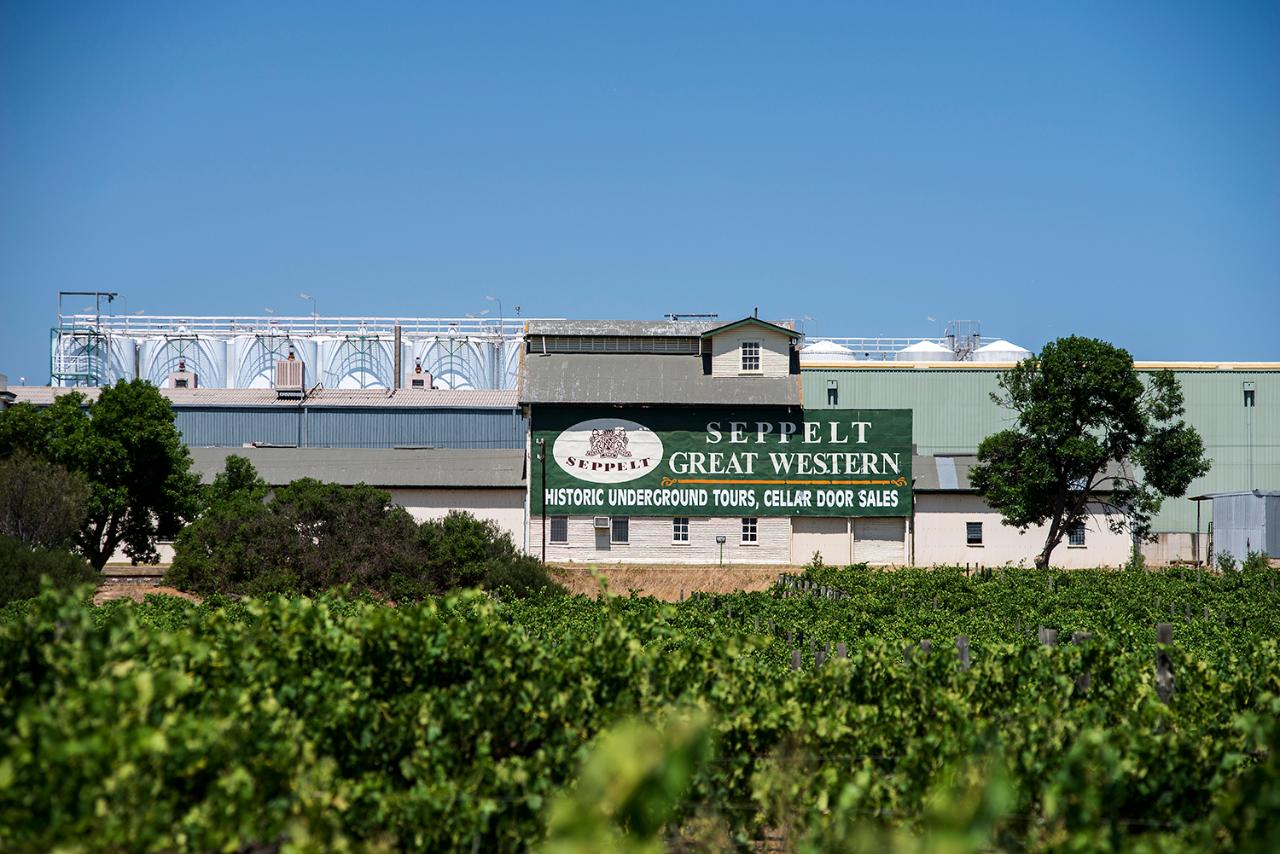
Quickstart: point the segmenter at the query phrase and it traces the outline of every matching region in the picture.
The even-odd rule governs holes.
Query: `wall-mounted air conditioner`
[[[610,517],[606,516],[595,516],[593,519],[593,527],[597,529],[608,529],[610,526]]]

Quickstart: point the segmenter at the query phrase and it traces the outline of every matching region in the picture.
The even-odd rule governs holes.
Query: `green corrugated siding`
[[[942,369],[806,368],[802,369],[804,405],[811,409],[836,408],[828,406],[827,383],[834,379],[838,392],[838,408],[908,408],[913,410],[914,440],[920,453],[974,452],[982,438],[1011,424],[1011,414],[992,403],[989,395],[997,389],[998,370],[946,368]],[[1214,468],[1193,484],[1188,494],[1249,489],[1247,411],[1243,405],[1243,382],[1256,383],[1256,405],[1253,411],[1254,488],[1280,489],[1280,371],[1175,370],[1185,395],[1188,420],[1203,436]],[[1194,531],[1196,504],[1187,498],[1168,501],[1155,521],[1157,531]],[[1212,517],[1206,502],[1202,526]]]

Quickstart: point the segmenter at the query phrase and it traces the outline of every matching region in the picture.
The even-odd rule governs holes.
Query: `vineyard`
[[[7,850],[704,850],[1280,850],[1280,602],[1274,570],[1133,572],[935,569],[886,571],[815,568],[766,592],[692,597],[675,604],[634,596],[513,598],[466,591],[399,608],[344,597],[192,602],[161,598],[98,607],[51,592],[0,611],[0,849]]]

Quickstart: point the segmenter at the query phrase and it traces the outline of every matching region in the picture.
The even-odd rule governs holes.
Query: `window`
[[[1069,529],[1068,534],[1068,543],[1069,547],[1084,547],[1086,544],[1085,531],[1085,527],[1083,523],[1078,523]]]
[[[672,524],[672,543],[687,543],[690,541],[689,534],[689,517],[673,517]]]
[[[758,542],[758,518],[750,517],[741,519],[741,542],[745,544],[754,544]]]
[[[568,516],[552,516],[550,519],[550,528],[549,530],[550,542],[554,544],[564,544],[568,543]]]
[[[758,341],[744,341],[741,345],[741,370],[744,372],[756,372],[761,370],[761,343]]]
[[[830,406],[837,406],[839,397],[838,392],[837,380],[828,380],[827,391],[827,404]]]
[[[629,541],[629,517],[623,516],[611,518],[611,543],[620,544],[627,544]]]
[[[966,522],[966,539],[967,545],[974,546],[979,546],[983,544],[982,522]]]

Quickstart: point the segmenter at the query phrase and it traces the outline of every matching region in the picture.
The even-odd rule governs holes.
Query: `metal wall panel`
[[[199,447],[235,447],[255,443],[311,447],[378,448],[425,446],[444,448],[524,448],[527,423],[517,409],[400,409],[387,407],[341,409],[302,407],[175,407],[176,423],[187,445]]]
[[[915,440],[920,454],[974,452],[984,437],[1012,425],[1012,415],[990,401],[991,393],[998,391],[999,370],[972,368],[802,368],[804,403],[808,409],[853,408],[912,408]],[[1214,465],[1208,474],[1192,483],[1187,495],[1243,490],[1280,488],[1280,371],[1212,370],[1174,370],[1185,396],[1186,420],[1200,432]],[[1156,532],[1186,532],[1195,531],[1196,503],[1185,498],[1168,500],[1154,521]],[[1255,383],[1255,405],[1251,412],[1243,406],[1243,382]],[[835,381],[837,404],[828,406],[828,382]],[[1252,484],[1249,475],[1250,444],[1253,458]],[[1206,527],[1212,514],[1206,512],[1201,524]],[[1251,444],[1249,438],[1249,415],[1253,417]]]

